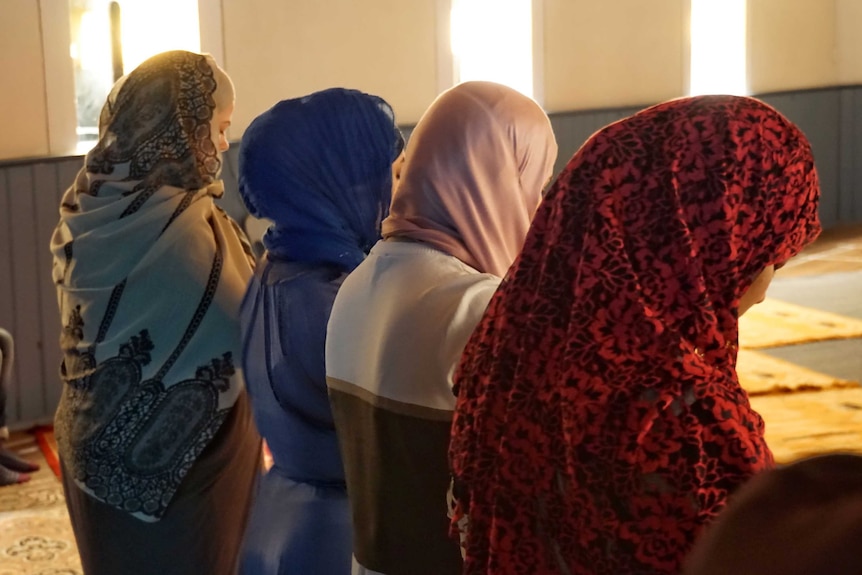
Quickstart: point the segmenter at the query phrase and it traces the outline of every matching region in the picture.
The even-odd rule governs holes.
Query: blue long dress
[[[249,285],[241,310],[244,372],[256,425],[272,451],[274,466],[263,476],[246,532],[240,563],[242,575],[348,575],[351,571],[352,525],[337,437],[330,410],[325,377],[325,337],[331,306],[343,280],[365,257],[380,236],[381,220],[387,215],[391,197],[393,164],[403,150],[404,142],[390,106],[381,98],[354,90],[335,88],[280,102],[256,118],[244,132],[239,155],[239,191],[250,214],[272,222],[262,239],[266,250]]]
[[[242,573],[260,573],[350,573],[352,541],[350,515],[341,460],[325,384],[324,344],[327,320],[337,291],[346,274],[333,267],[267,259],[259,268],[249,287],[241,312],[245,349],[264,350],[265,361],[251,361],[246,364],[246,379],[255,421],[272,454],[274,465],[261,479],[258,496],[259,504],[254,506],[248,527],[242,561]]]

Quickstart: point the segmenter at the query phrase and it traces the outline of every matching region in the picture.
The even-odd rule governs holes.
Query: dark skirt
[[[67,504],[85,575],[234,575],[237,570],[238,553],[248,518],[252,497],[260,470],[261,443],[253,423],[246,394],[242,393],[215,437],[198,458],[174,496],[164,516],[158,522],[145,522],[87,495],[64,473],[63,483]]]

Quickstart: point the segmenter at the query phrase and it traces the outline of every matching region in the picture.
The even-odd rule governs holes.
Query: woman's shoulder
[[[261,260],[258,265],[253,278],[249,285],[242,306],[242,315],[256,316],[260,320],[260,314],[274,314],[279,317],[299,321],[325,324],[334,301],[346,274],[333,267],[310,266],[293,262]]]

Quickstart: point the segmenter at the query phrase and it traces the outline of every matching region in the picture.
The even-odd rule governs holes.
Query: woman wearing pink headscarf
[[[450,482],[446,454],[453,410],[452,375],[466,342],[504,274],[519,252],[558,151],[548,117],[534,101],[503,85],[471,81],[448,90],[435,101],[417,125],[406,151],[407,158],[388,218],[383,223],[383,239],[346,280],[337,294],[328,326],[326,350],[327,380],[343,458],[354,523],[354,553],[359,573],[441,575],[461,573],[459,548],[448,539],[445,497]]]

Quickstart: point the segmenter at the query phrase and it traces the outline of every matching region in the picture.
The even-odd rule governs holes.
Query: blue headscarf
[[[282,101],[256,118],[243,134],[239,155],[239,191],[250,214],[275,222],[263,236],[263,242],[270,255],[280,259],[320,264],[333,264],[349,272],[362,261],[380,236],[381,223],[388,213],[391,196],[391,165],[404,148],[404,140],[396,124],[392,108],[381,98],[350,89],[332,88],[299,98]]]

